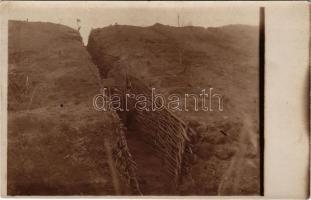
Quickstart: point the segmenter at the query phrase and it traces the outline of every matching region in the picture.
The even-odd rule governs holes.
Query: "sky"
[[[19,2],[15,3],[9,3],[7,7],[9,19],[49,22],[64,24],[73,28],[77,29],[77,19],[80,19],[80,33],[86,45],[91,28],[99,28],[111,25],[116,23],[122,25],[149,26],[158,23],[174,26],[178,26],[178,15],[180,25],[183,26],[189,25],[207,27],[214,27],[232,24],[239,24],[258,25],[259,19],[259,9],[258,4],[253,3],[225,2]]]

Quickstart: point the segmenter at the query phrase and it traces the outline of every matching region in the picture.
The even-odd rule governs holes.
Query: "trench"
[[[232,160],[231,157],[223,158],[223,157],[233,151],[230,149],[223,148],[234,143],[226,143],[222,141],[223,137],[219,137],[213,138],[218,130],[222,129],[223,125],[212,127],[210,138],[206,136],[207,143],[201,146],[200,152],[195,152],[199,156],[201,155],[200,163],[194,166],[194,179],[198,183],[188,188],[188,192],[181,191],[179,188],[188,174],[180,171],[178,167],[183,168],[187,165],[184,158],[185,152],[180,153],[182,156],[177,163],[171,163],[170,171],[173,169],[173,175],[168,173],[167,169],[169,164],[168,156],[173,156],[173,159],[177,159],[176,152],[168,153],[177,149],[184,151],[187,144],[184,143],[184,139],[180,134],[183,130],[187,129],[180,121],[175,119],[168,113],[162,112],[155,116],[142,113],[142,118],[135,122],[130,113],[125,113],[125,119],[122,113],[114,113],[113,119],[108,123],[117,123],[111,126],[116,129],[123,127],[122,131],[109,130],[106,134],[116,135],[118,137],[105,137],[105,141],[97,143],[102,145],[99,148],[106,154],[101,156],[101,161],[112,160],[109,165],[110,173],[108,169],[100,172],[104,177],[108,179],[107,184],[109,194],[123,195],[160,195],[193,194],[194,191],[197,194],[216,194],[218,180],[220,180],[220,184],[218,188],[218,194],[244,194],[250,187],[255,188],[250,184],[247,183],[243,180],[249,180],[252,184],[256,178],[254,171],[244,169],[256,170],[257,163],[254,164],[254,159],[257,159],[252,152],[247,155],[250,148],[246,146],[250,138],[248,131],[256,128],[251,127],[254,121],[243,121],[244,125],[241,134],[236,134],[239,152]],[[116,82],[120,79],[109,76],[108,72],[112,71],[117,72],[123,68],[116,68],[116,63],[119,63],[121,59],[111,54],[122,56],[122,51],[117,49],[113,52],[103,51],[103,46],[108,45],[98,38],[99,44],[91,47],[87,44],[86,50],[92,58],[91,62],[97,66],[98,70],[91,71],[95,73],[94,78],[98,78],[97,73],[101,76],[100,82],[112,78]],[[112,171],[116,172],[116,175],[120,177],[121,194],[117,192],[113,193],[114,185],[113,180],[115,180]],[[245,156],[249,157],[247,161],[255,166],[254,168],[244,167]],[[173,139],[178,140],[176,144],[170,143],[165,136],[170,136],[171,132]],[[153,144],[154,141],[159,141],[164,140],[160,147]],[[148,137],[148,135],[157,136],[158,132],[161,137],[156,139]],[[208,165],[206,170],[200,170],[206,162]],[[231,127],[236,126],[231,120],[230,124],[223,124]],[[98,160],[98,154],[93,154],[92,159]],[[238,127],[234,130],[234,134],[242,130]],[[127,187],[122,183],[127,183],[130,187],[123,190],[123,187]],[[167,131],[171,128],[180,130],[178,131]],[[242,119],[247,119],[251,116],[244,115]],[[99,139],[91,135],[92,141]],[[102,187],[96,190],[105,192]],[[211,146],[218,146],[219,148],[208,148]],[[83,178],[77,172],[77,176],[83,180]],[[214,174],[214,169],[221,169]],[[153,130],[155,129],[160,130],[161,126],[164,131]],[[161,120],[156,120],[160,117],[165,117]],[[172,124],[166,123],[172,119]],[[177,187],[176,187],[176,177],[178,178]],[[135,55],[142,59],[142,55]],[[93,97],[93,92],[88,96]],[[221,144],[216,144],[217,139]],[[145,84],[137,84],[142,87]],[[235,103],[245,102],[241,100]],[[129,51],[124,53],[134,53]],[[85,77],[82,73],[80,77]],[[252,146],[256,146],[254,141]],[[88,152],[92,156],[93,152]],[[214,160],[209,161],[210,157]],[[101,120],[103,124],[106,122]],[[161,151],[163,147],[165,151]],[[244,191],[240,191],[241,187]],[[79,166],[72,166],[76,168]],[[100,182],[98,185],[102,186]]]
[[[182,181],[184,174],[183,173],[183,165],[188,166],[184,161],[183,155],[189,155],[184,152],[192,152],[185,150],[190,147],[186,145],[182,137],[182,134],[177,131],[180,136],[170,136],[180,139],[180,142],[176,144],[169,144],[155,145],[155,143],[161,143],[156,137],[150,137],[150,135],[158,135],[159,132],[151,129],[158,129],[160,125],[146,126],[145,119],[138,119],[140,114],[133,112],[117,112],[120,122],[125,127],[124,134],[129,153],[135,163],[134,172],[137,180],[135,184],[139,186],[137,190],[128,192],[135,195],[139,194],[146,195],[179,195],[179,185]],[[101,79],[104,80],[108,78],[108,73],[113,67],[113,63],[118,61],[118,59],[110,56],[100,55],[96,46],[94,47],[87,46],[87,50],[91,56],[93,63],[97,66]],[[184,131],[185,127],[184,123],[179,124],[179,119],[166,112],[165,114],[161,113],[157,115],[164,115],[169,118],[173,118],[173,123],[178,124],[176,128],[180,128],[180,132]],[[171,152],[179,162],[173,163],[168,162],[168,157]],[[126,173],[124,167],[119,167],[119,174]],[[139,87],[145,88],[144,83],[139,81]],[[175,148],[179,151],[178,155],[174,154]],[[150,118],[151,120],[160,121],[155,118]],[[145,116],[149,116],[148,112]],[[163,149],[167,149],[165,153]],[[167,167],[171,164],[171,168]],[[133,188],[130,184],[129,188]],[[167,173],[169,169],[171,172]],[[164,137],[168,137],[165,134]],[[179,155],[179,160],[177,159]]]

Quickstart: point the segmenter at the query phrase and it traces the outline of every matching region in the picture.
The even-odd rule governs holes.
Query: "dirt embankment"
[[[244,25],[233,25],[215,28],[189,27],[174,27],[158,24],[148,27],[141,27],[117,25],[92,30],[89,39],[87,48],[99,70],[101,78],[112,78],[119,84],[124,81],[124,74],[128,73],[144,82],[146,86],[153,87],[166,94],[176,93],[182,95],[186,93],[197,93],[204,89],[214,88],[217,93],[222,95],[224,100],[224,108],[222,112],[200,111],[176,112],[175,114],[185,121],[200,134],[200,142],[193,149],[196,156],[192,168],[191,178],[184,182],[177,193],[188,195],[254,195],[259,193],[259,174],[258,105],[258,76],[258,28]],[[157,187],[162,180],[157,174],[161,173],[162,168],[157,165],[150,166],[154,159],[150,157],[150,152],[142,150],[148,148],[142,143],[136,141],[140,138],[129,134],[128,141],[130,150],[134,150],[133,157],[137,159],[139,177],[145,194],[161,194],[169,192],[162,189],[167,186]],[[150,188],[150,179],[154,186]]]
[[[99,92],[97,67],[93,64],[89,55],[82,43],[82,40],[77,30],[58,24],[35,22],[9,21],[9,59],[8,118],[8,195],[102,195],[115,194],[111,178],[111,174],[104,144],[114,129],[114,118],[109,113],[97,112],[93,109],[92,102],[93,96]]]

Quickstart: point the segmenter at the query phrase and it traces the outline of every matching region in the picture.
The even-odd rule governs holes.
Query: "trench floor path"
[[[129,130],[127,133],[127,140],[129,148],[134,160],[137,164],[137,171],[138,181],[140,185],[140,188],[144,196],[145,195],[164,195],[170,193],[169,186],[170,178],[166,175],[164,165],[163,159],[155,155],[155,151],[150,145],[143,141],[141,135],[137,132],[133,130]]]

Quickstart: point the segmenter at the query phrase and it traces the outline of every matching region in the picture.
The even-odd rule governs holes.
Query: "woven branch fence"
[[[163,110],[153,111],[141,111],[134,108],[136,101],[133,99],[129,99],[128,106],[132,123],[134,123],[143,140],[152,146],[159,157],[164,158],[166,173],[171,177],[172,183],[171,185],[177,188],[182,181],[183,175],[188,175],[190,168],[190,160],[192,155],[191,144],[192,143],[191,138],[196,134],[183,120],[179,119],[176,115],[165,108]],[[136,163],[132,158],[128,149],[123,127],[121,128],[118,145],[115,150],[119,152],[116,157],[116,162],[119,173],[126,178],[131,186],[137,193],[141,193],[139,187],[135,171],[136,171]],[[126,75],[126,89],[122,91],[123,95],[128,94],[133,94],[137,95],[142,94],[147,98],[147,107],[151,107],[152,101],[151,92],[152,90],[145,86],[143,82],[132,76]],[[159,102],[153,102],[158,105],[159,107]]]
[[[138,183],[137,178],[136,172],[137,168],[136,162],[133,159],[128,147],[126,138],[125,133],[126,133],[126,129],[123,124],[122,121],[118,121],[120,122],[114,127],[116,127],[115,131],[116,135],[115,143],[113,147],[113,151],[112,153],[116,168],[118,171],[121,178],[122,182],[126,182],[129,187],[129,189],[132,193],[136,195],[140,195],[142,194]]]

